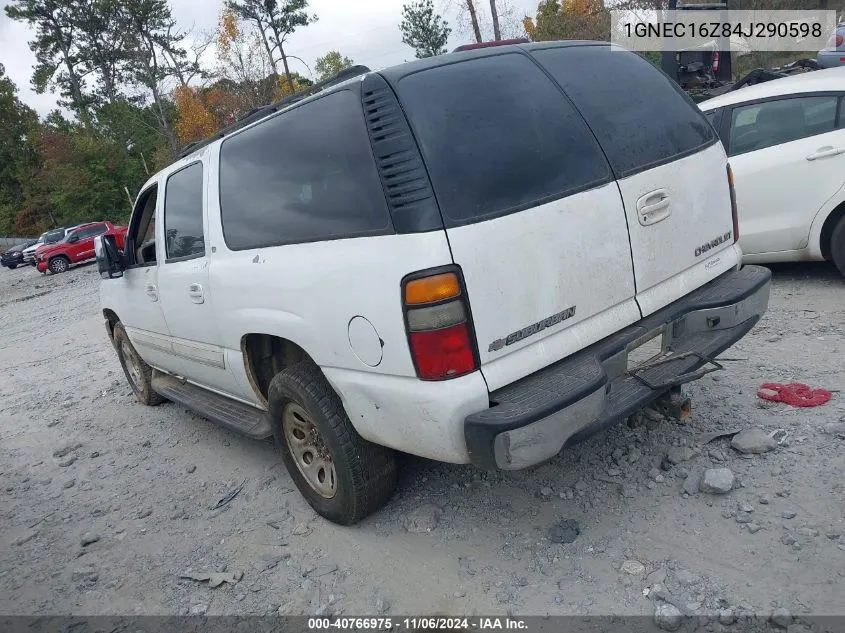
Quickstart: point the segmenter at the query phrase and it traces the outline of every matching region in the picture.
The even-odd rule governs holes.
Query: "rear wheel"
[[[62,256],[58,256],[51,259],[48,264],[48,268],[53,274],[57,274],[65,272],[68,270],[70,263],[69,258]]]
[[[113,329],[113,341],[121,364],[128,382],[139,402],[148,406],[156,406],[166,400],[153,390],[151,384],[153,370],[137,353],[127,335],[121,323],[117,323]]]
[[[335,523],[349,525],[356,523],[383,505],[393,492],[397,480],[394,451],[364,440],[355,431],[338,397],[318,368],[312,362],[302,362],[285,369],[274,377],[269,386],[269,406],[275,438],[288,471],[301,493],[318,514]]]
[[[845,215],[838,222],[831,235],[830,250],[831,258],[834,263],[842,274],[845,275]]]
[[[13,270],[17,268],[17,264],[9,264],[8,267]]]

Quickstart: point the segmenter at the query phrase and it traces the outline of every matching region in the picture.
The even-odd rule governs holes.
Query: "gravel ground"
[[[241,438],[171,403],[152,409],[135,403],[106,335],[98,309],[96,269],[88,265],[57,276],[41,276],[30,268],[0,272],[0,475],[3,498],[0,516],[0,610],[5,614],[453,614],[655,614],[668,628],[677,612],[710,615],[710,630],[737,630],[744,621],[787,626],[793,616],[843,614],[845,563],[845,400],[838,390],[824,407],[799,409],[757,399],[760,383],[798,381],[837,390],[845,383],[843,336],[845,327],[845,281],[828,265],[798,265],[776,268],[770,311],[752,333],[727,353],[726,369],[689,386],[694,412],[684,423],[664,421],[650,412],[567,451],[543,466],[514,474],[490,473],[403,456],[398,492],[383,510],[351,529],[318,519],[296,491],[272,445]],[[768,452],[743,454],[732,448],[730,435],[707,442],[706,434],[759,427],[778,441],[756,438]],[[699,493],[698,476],[707,468],[729,468],[735,480],[726,494]],[[214,588],[185,574],[220,573],[224,583]],[[211,508],[243,483],[241,493],[220,509]],[[718,487],[728,473],[709,472],[707,482]]]

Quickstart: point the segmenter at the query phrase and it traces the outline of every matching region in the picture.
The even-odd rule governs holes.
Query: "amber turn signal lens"
[[[405,284],[405,302],[409,305],[414,305],[433,302],[456,297],[460,295],[460,285],[456,273],[443,273],[410,281]]]

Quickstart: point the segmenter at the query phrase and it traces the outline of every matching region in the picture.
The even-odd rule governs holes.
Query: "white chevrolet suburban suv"
[[[262,109],[184,152],[179,160],[150,179],[137,198],[123,254],[108,236],[97,241],[102,301],[107,329],[134,392],[145,405],[171,400],[255,439],[275,437],[290,475],[313,508],[330,521],[350,525],[372,512],[389,498],[396,481],[395,451],[490,469],[518,470],[549,459],[566,447],[636,412],[715,367],[711,361],[750,330],[768,307],[770,271],[741,264],[730,171],[725,151],[704,115],[665,75],[635,54],[587,41],[489,47],[416,61],[378,72],[357,67],[300,95]]]

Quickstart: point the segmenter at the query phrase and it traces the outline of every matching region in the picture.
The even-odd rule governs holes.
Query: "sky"
[[[285,48],[289,54],[301,57],[312,70],[315,60],[330,50],[338,50],[356,63],[377,69],[401,63],[414,58],[413,49],[402,43],[399,28],[402,4],[409,0],[310,0],[309,13],[317,13],[318,22],[294,32]],[[56,96],[50,93],[36,94],[30,84],[35,58],[27,43],[32,37],[32,32],[27,25],[9,20],[0,10],[0,61],[5,67],[6,73],[18,87],[20,98],[43,116],[56,107]],[[215,31],[224,0],[170,0],[174,18],[182,29],[198,34]],[[460,0],[434,0],[435,6],[452,28],[448,49],[471,41],[471,30]],[[504,36],[514,36],[523,16],[535,14],[538,0],[497,0],[502,17]],[[485,38],[492,39],[488,0],[475,0]],[[291,69],[309,77],[309,71],[302,63],[292,60]]]

